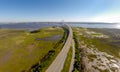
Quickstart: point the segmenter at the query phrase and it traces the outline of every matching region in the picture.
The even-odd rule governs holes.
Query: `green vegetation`
[[[99,62],[103,62],[100,60],[103,59],[98,56],[100,55],[97,56],[96,52],[101,52],[98,54],[106,53],[106,55],[104,54],[103,58],[105,55],[107,59],[108,57],[109,61],[112,57],[113,56],[114,58],[118,58],[119,60],[120,56],[120,30],[118,29],[90,29],[82,28],[76,27],[78,28],[73,28],[74,34],[74,38],[76,46],[75,63],[73,72],[83,72],[81,71],[86,70],[87,66],[88,65],[84,62],[87,62],[87,59],[85,61],[85,57],[88,58],[90,62],[96,62],[93,60],[97,59]],[[108,71],[107,67],[106,70],[103,71],[96,66],[92,68],[94,68],[97,69],[101,72],[101,71],[104,72],[108,72]],[[108,56],[107,58],[107,54],[110,55],[112,56],[110,57]],[[88,66],[90,64],[89,62]],[[93,51],[93,55],[92,53]],[[91,51],[88,51],[89,50]],[[102,63],[101,64],[102,66]]]
[[[74,31],[73,35],[75,43],[75,62],[73,72],[80,72],[81,70],[81,62],[80,64],[81,61],[81,57],[80,59],[81,54],[81,50],[80,50],[78,42],[77,37]]]
[[[61,49],[63,45],[63,42],[61,42],[61,43],[55,50],[54,46],[58,43],[60,42],[61,38],[56,41],[48,41],[40,40],[36,40],[36,38],[41,38],[52,37],[56,35],[61,35],[59,34],[63,35],[64,31],[62,28],[53,28],[49,27],[51,28],[43,28],[39,30],[34,32],[30,32],[23,30],[17,30],[1,29],[0,32],[0,72],[15,72],[28,71],[31,67],[35,67],[32,65],[34,65],[40,61],[42,61],[44,64],[43,65],[47,64],[48,66],[49,62],[48,60],[47,62],[47,59],[52,57],[53,54],[54,56],[54,58],[53,57],[50,61],[52,61],[55,57],[59,52]],[[43,62],[44,61],[46,62]]]
[[[114,57],[119,57],[120,59],[119,51],[120,53],[120,30],[118,29],[89,29],[100,33],[101,33],[105,34],[109,36],[109,38],[103,39],[95,39],[91,40],[89,38],[89,42],[90,41],[101,51],[104,51],[110,54],[116,56]]]
[[[109,54],[114,55],[116,57],[120,57],[119,54],[120,49],[116,47],[110,45],[106,43],[105,44],[105,40],[103,43],[103,41],[99,39],[95,39],[91,40],[90,39],[86,41],[91,41],[93,45],[94,44],[100,51],[107,52]]]
[[[63,36],[61,40],[57,42],[53,48],[54,49],[52,49],[45,55],[44,55],[42,59],[34,65],[33,65],[29,71],[30,72],[30,71],[33,72],[45,72],[45,71],[56,57],[61,50],[65,42],[68,35],[69,34],[65,32],[67,32],[67,29],[63,28],[64,30],[65,31]]]
[[[120,41],[119,37],[120,39],[119,35],[116,36],[117,33],[118,35],[120,31],[119,32],[119,28],[118,30],[110,29],[89,29],[85,30],[84,28],[74,28],[74,30],[77,34],[81,33],[84,35],[79,35],[79,37],[80,41],[84,41],[88,48],[92,46],[90,45],[95,45],[95,49],[96,48],[101,51],[103,52],[107,52],[107,53],[116,57],[119,57],[120,59],[119,51],[120,53],[120,46],[119,48],[120,42],[119,41]],[[86,31],[90,32],[88,31],[94,31],[101,34],[105,34],[106,35],[110,37],[108,38],[101,38],[93,37],[95,38],[90,38],[88,34],[86,34]],[[118,41],[117,43],[113,43],[116,41]],[[80,30],[77,30],[78,29]]]
[[[87,56],[88,58],[91,62],[95,59],[93,58],[97,58],[97,56],[92,54],[88,55]]]
[[[62,72],[69,72],[71,62],[72,58],[72,47],[70,47],[70,49],[67,55],[67,57],[63,68]]]

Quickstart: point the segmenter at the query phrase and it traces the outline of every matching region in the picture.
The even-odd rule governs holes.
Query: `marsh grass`
[[[85,42],[86,45],[87,43],[88,48],[92,46],[90,45],[94,45],[95,47],[96,48],[101,51],[103,52],[107,52],[107,53],[112,55],[116,57],[119,57],[120,59],[119,51],[120,53],[120,46],[119,48],[120,44],[119,39],[120,37],[115,35],[119,35],[120,31],[119,33],[119,29],[95,29],[97,28],[93,29],[86,29],[90,31],[96,31],[94,32],[100,33],[106,35],[110,36],[108,37],[110,38],[89,38],[87,34],[85,34],[85,29],[81,28],[80,29],[78,28],[79,29],[78,31],[75,27],[74,30],[76,33],[81,33],[84,35],[80,35],[79,38],[80,40]],[[114,42],[116,42],[117,41],[117,43],[114,44]],[[117,37],[117,40],[116,39]]]
[[[82,42],[87,45],[85,46],[88,48],[92,48],[96,49],[96,47],[99,51],[108,53],[109,54],[117,58],[120,58],[120,53],[119,55],[120,51],[120,30],[118,29],[88,29],[80,28],[76,27],[78,28],[73,28],[74,33],[74,37],[76,38],[74,38],[76,45],[76,59],[75,57],[76,61],[74,67],[74,71],[72,72],[80,72],[81,70],[79,70],[81,64],[82,64],[80,60],[78,60],[82,57],[81,56],[80,52],[82,51],[78,51],[81,49],[78,48],[80,44],[79,45],[77,41]],[[109,36],[109,38],[99,38],[95,37],[91,38],[90,37],[87,33],[86,35],[86,31],[92,31],[105,35]],[[97,57],[94,55],[88,55],[89,58],[92,62],[94,57],[95,58]],[[107,70],[103,71],[105,72],[109,71]],[[82,65],[81,68],[82,69]],[[95,35],[96,37],[96,34]],[[81,45],[82,47],[82,44]]]
[[[54,60],[61,50],[65,43],[68,35],[68,30],[66,28],[62,28],[64,29],[64,33],[62,39],[57,42],[54,46],[53,49],[50,50],[47,54],[43,56],[42,60],[39,61],[28,70],[30,72],[45,72],[45,71]]]
[[[23,30],[14,30],[6,29],[0,30],[0,72],[18,72],[25,71],[31,68],[32,65],[36,64],[40,60],[51,50],[53,50],[53,48],[55,45],[59,40],[57,41],[37,41],[34,39],[39,38],[51,37],[55,35],[62,34],[63,36],[64,30],[61,28],[53,28],[51,33],[51,29],[49,28],[41,28],[43,29],[39,29],[41,30],[35,33],[31,33],[27,31]],[[58,50],[56,50],[56,52],[61,49],[58,48]],[[45,30],[49,30],[49,32],[47,31]]]

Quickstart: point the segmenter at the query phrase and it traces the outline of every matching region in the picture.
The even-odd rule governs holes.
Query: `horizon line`
[[[64,22],[62,21],[23,21],[17,22],[13,21],[15,22],[0,22],[0,25],[2,23],[6,24],[11,23],[40,23],[44,22],[51,23],[57,23]],[[68,22],[69,23],[75,23],[73,22],[78,23],[120,23],[118,22],[101,22],[97,21],[99,22],[93,21],[64,21],[66,23]]]

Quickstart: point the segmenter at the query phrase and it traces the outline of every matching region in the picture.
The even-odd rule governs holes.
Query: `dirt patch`
[[[29,45],[28,48],[29,52],[32,52],[33,48],[34,50],[35,45],[33,44]]]
[[[2,58],[0,58],[0,66],[3,62],[3,64],[9,59],[12,54],[13,51],[11,51],[7,52],[4,56],[3,54]]]

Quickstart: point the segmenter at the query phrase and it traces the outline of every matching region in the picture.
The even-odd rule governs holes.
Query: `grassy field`
[[[99,50],[104,51],[110,54],[116,56],[114,57],[119,57],[120,59],[120,30],[118,29],[89,29],[96,32],[102,33],[110,37],[108,38],[99,38],[101,39],[97,38],[99,39],[89,40],[93,42],[92,43],[96,45],[96,48],[97,46]]]
[[[41,60],[49,51],[53,49],[57,42],[58,44],[59,40],[61,40],[63,33],[64,35],[64,30],[61,28],[55,28],[49,27],[51,28],[43,28],[39,30],[36,32],[31,32],[23,30],[14,30],[10,29],[12,30],[6,29],[0,29],[0,72],[19,72],[29,70],[31,67],[32,66]],[[57,35],[62,35],[59,37],[57,37],[57,39],[52,38]],[[48,41],[44,40],[45,37],[46,39],[47,37]],[[59,48],[58,49],[59,52],[61,47]],[[51,40],[52,39],[54,40]]]
[[[72,56],[72,47],[70,47],[70,49],[67,55],[67,57],[62,71],[60,72],[69,72],[71,62]]]

